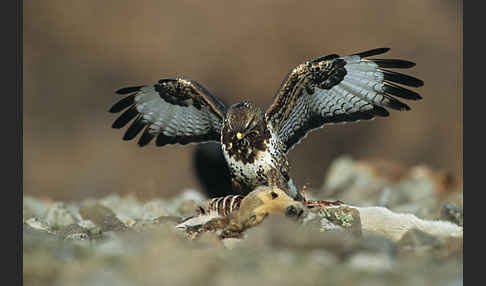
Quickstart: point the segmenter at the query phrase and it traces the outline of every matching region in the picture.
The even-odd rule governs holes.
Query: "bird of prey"
[[[417,87],[423,86],[423,81],[411,76],[387,70],[389,68],[403,69],[413,67],[416,63],[399,59],[369,59],[369,57],[386,53],[390,48],[379,48],[347,56],[329,55],[307,61],[292,69],[285,78],[273,98],[271,105],[265,110],[248,101],[240,102],[227,107],[198,82],[184,78],[164,78],[153,84],[121,88],[115,92],[127,96],[114,104],[109,111],[115,113],[125,110],[113,123],[112,128],[122,128],[133,120],[123,136],[123,140],[132,140],[142,131],[137,144],[143,147],[154,139],[157,146],[215,141],[221,144],[224,156],[229,166],[233,189],[245,195],[260,185],[267,185],[269,180],[268,175],[271,170],[277,170],[280,175],[281,187],[292,197],[297,200],[303,200],[303,196],[295,186],[289,174],[288,152],[304,138],[311,131],[330,123],[350,122],[388,116],[387,108],[397,110],[410,110],[409,106],[397,99],[417,100],[421,98],[419,94],[402,86]]]

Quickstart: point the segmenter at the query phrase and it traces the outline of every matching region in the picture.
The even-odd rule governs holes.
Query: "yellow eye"
[[[243,134],[239,132],[237,132],[236,135],[237,139],[242,139],[243,138]]]

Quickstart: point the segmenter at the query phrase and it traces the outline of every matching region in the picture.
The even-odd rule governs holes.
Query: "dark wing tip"
[[[371,61],[377,64],[379,67],[384,68],[404,68],[402,69],[414,67],[416,64],[413,62],[405,60],[397,59],[372,59]]]
[[[358,53],[352,55],[357,55],[361,57],[362,58],[368,57],[385,53],[391,49],[389,48],[376,48],[378,49],[374,49]]]
[[[125,133],[123,137],[123,140],[130,140],[136,137],[146,124],[143,120],[142,116],[140,115],[138,115],[137,119],[135,119]]]
[[[377,105],[374,105],[374,107],[371,111],[370,113],[373,115],[383,117],[388,117],[389,115],[389,111],[384,108]]]
[[[120,100],[113,105],[109,110],[110,113],[117,113],[132,105],[134,102],[134,95],[130,95]]]
[[[383,87],[385,93],[395,96],[411,100],[419,100],[423,98],[419,95],[419,94],[415,92],[402,87],[386,81]]]
[[[408,86],[417,87],[423,86],[424,82],[421,80],[411,76],[403,74],[385,70],[380,70],[382,71],[384,75],[384,79],[395,83],[403,84]]]
[[[389,107],[396,110],[402,111],[406,111],[410,110],[410,107],[406,104],[400,101],[396,100],[391,100],[387,107]]]
[[[142,147],[148,144],[148,143],[156,136],[150,133],[149,132],[149,126],[147,126],[144,131],[142,135],[139,139],[138,144],[141,148]]]
[[[127,94],[135,92],[140,90],[143,86],[133,86],[131,87],[127,87],[116,90],[115,93],[120,94]]]
[[[156,139],[156,146],[160,147],[163,146],[170,144],[174,144],[178,142],[177,141],[176,136],[167,136],[162,133],[159,133]]]
[[[112,125],[112,128],[119,129],[123,127],[124,126],[138,114],[139,114],[135,106],[133,105],[128,109],[117,118]]]

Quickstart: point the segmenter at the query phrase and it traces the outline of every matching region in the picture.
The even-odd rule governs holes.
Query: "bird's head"
[[[236,142],[245,142],[250,143],[252,140],[252,136],[258,136],[261,128],[264,123],[264,114],[262,110],[258,107],[252,103],[245,101],[232,105],[228,110],[225,123],[225,133],[231,137],[231,141]]]

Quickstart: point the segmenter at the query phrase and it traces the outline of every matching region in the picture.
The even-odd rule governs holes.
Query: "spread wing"
[[[144,130],[137,143],[141,146],[146,146],[154,137],[157,146],[179,143],[184,144],[208,141],[220,141],[220,133],[226,110],[224,104],[215,97],[199,83],[190,80],[178,78],[160,79],[157,84],[152,85],[128,87],[117,90],[117,94],[130,94],[113,105],[109,111],[114,114],[125,110],[113,123],[112,128],[122,128],[134,119],[130,126],[125,132],[123,140],[131,140]]]
[[[364,59],[368,57],[388,52],[389,48],[380,48],[348,56],[329,55],[303,63],[291,71],[283,81],[275,96],[272,105],[266,110],[266,115],[286,146],[287,152],[291,149],[311,131],[328,123],[350,122],[371,119],[377,116],[389,116],[387,108],[398,110],[408,110],[411,108],[394,97],[415,100],[421,99],[419,94],[396,84],[414,87],[423,86],[423,81],[410,76],[386,70],[382,68],[409,68],[415,66],[412,62],[396,59]]]

